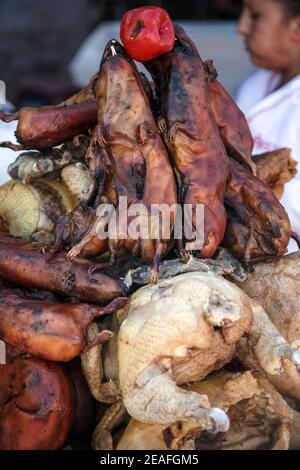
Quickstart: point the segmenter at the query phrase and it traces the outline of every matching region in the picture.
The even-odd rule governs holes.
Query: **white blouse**
[[[280,80],[280,75],[273,72],[261,69],[255,72],[244,81],[237,94],[236,101],[239,106],[244,113],[248,121],[255,143],[254,154],[258,154],[285,147],[291,148],[293,157],[298,163],[298,173],[294,179],[286,184],[284,193],[281,202],[288,213],[291,221],[293,230],[300,235],[300,74],[278,90],[276,90]],[[290,252],[298,249],[295,243],[291,242],[289,249]]]

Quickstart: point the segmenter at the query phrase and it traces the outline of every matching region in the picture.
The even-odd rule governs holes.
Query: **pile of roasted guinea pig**
[[[76,448],[111,449],[198,449],[287,449],[300,447],[300,311],[300,252],[285,256],[292,234],[288,216],[279,201],[285,185],[296,173],[296,165],[287,148],[252,158],[253,142],[246,120],[218,80],[212,61],[203,62],[195,46],[180,26],[175,28],[176,40],[173,50],[143,64],[154,80],[150,83],[116,40],[110,41],[105,49],[99,72],[81,92],[55,107],[25,108],[10,116],[1,114],[2,121],[18,120],[16,136],[19,143],[2,142],[0,146],[24,151],[8,169],[11,180],[0,188],[0,274],[1,278],[0,319],[0,338],[6,344],[6,364],[0,365],[0,449],[53,449]],[[117,213],[123,210],[119,205],[120,196],[127,196],[127,209],[137,202],[149,207],[153,204],[204,206],[204,242],[201,249],[191,252],[185,239],[174,241],[173,233],[176,215],[170,211],[170,236],[135,240],[120,227],[108,238],[99,236],[99,226],[104,230],[108,220],[98,213],[102,205],[112,205]]]

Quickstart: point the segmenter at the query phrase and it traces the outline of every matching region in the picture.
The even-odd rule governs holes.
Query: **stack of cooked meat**
[[[118,448],[208,448],[287,448],[295,443],[291,430],[293,421],[299,426],[298,415],[275,390],[288,395],[296,402],[300,397],[298,344],[286,334],[287,324],[298,321],[288,313],[282,321],[277,319],[276,306],[264,305],[277,330],[260,304],[259,271],[253,273],[237,287],[214,273],[189,273],[191,256],[201,260],[202,269],[210,270],[222,245],[245,265],[285,255],[292,234],[289,219],[278,199],[286,182],[295,175],[295,163],[286,149],[252,159],[253,143],[245,118],[220,83],[212,63],[202,61],[195,46],[179,25],[173,51],[144,64],[154,80],[151,85],[117,41],[111,40],[105,49],[99,72],[81,92],[55,107],[25,108],[11,116],[0,115],[7,122],[18,118],[17,137],[19,144],[4,142],[0,145],[16,150],[27,150],[8,169],[12,179],[0,189],[0,274],[1,278],[0,337],[7,345],[7,364],[0,366],[0,449],[56,449],[77,435],[88,434],[97,414],[99,423],[92,437],[93,448],[112,448],[116,439],[112,431],[122,423],[125,431],[118,444]],[[191,208],[192,229],[197,227],[197,206],[204,207],[204,235],[202,245],[194,250],[187,236],[175,241],[178,205]],[[141,263],[151,264],[150,285],[139,290],[126,302],[132,280],[121,275],[124,253],[127,265],[135,268]],[[128,210],[128,222],[148,230],[148,237],[135,237],[119,222],[107,237],[101,236],[109,225],[111,213],[104,213],[109,204],[119,217]],[[166,280],[159,280],[161,259],[166,256],[187,262],[186,274]],[[151,208],[158,207],[159,215],[163,204],[170,209],[166,228],[158,227],[158,237],[152,233]],[[92,412],[95,401],[105,403],[108,408]],[[133,212],[136,204],[142,204],[146,211],[142,215]],[[230,368],[204,379],[210,374],[230,364]],[[284,316],[287,301],[277,307]],[[75,359],[81,355],[81,366]],[[256,300],[251,300],[240,287]]]

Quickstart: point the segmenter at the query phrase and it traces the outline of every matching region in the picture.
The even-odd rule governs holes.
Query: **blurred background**
[[[98,71],[104,47],[112,37],[119,38],[120,21],[127,10],[145,5],[157,5],[166,9],[174,21],[180,23],[195,42],[203,59],[213,59],[221,81],[233,97],[241,82],[252,70],[243,42],[236,32],[236,27],[243,0],[145,0],[141,1],[133,0],[0,0],[0,110],[10,113],[23,106],[37,106],[57,104],[85,86],[92,75]],[[0,148],[0,185],[8,179],[7,168],[20,153],[6,148]],[[16,143],[15,133],[17,121],[6,124],[0,120],[0,141],[9,141]],[[6,88],[6,101],[4,97],[4,88]],[[138,68],[144,68],[139,63]]]
[[[213,58],[221,79],[229,92],[233,94],[240,81],[251,69],[242,41],[236,34],[236,22],[241,6],[242,0],[205,0],[163,1],[107,0],[0,0],[0,79],[6,83],[7,99],[16,107],[27,105],[55,104],[70,95],[85,84],[93,73],[97,71],[105,43],[112,37],[118,37],[119,23],[124,13],[129,9],[146,5],[156,5],[166,8],[173,19],[179,21],[188,31],[196,43],[203,58]]]

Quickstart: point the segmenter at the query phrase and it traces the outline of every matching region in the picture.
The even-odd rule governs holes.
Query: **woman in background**
[[[284,147],[292,148],[293,157],[298,163],[298,173],[295,179],[287,184],[281,202],[289,214],[293,229],[296,233],[300,234],[300,0],[245,0],[237,31],[244,37],[246,48],[254,64],[258,67],[257,71],[244,81],[237,95],[237,103],[245,114],[254,138],[255,145],[254,155]],[[291,249],[296,248],[296,243]]]

